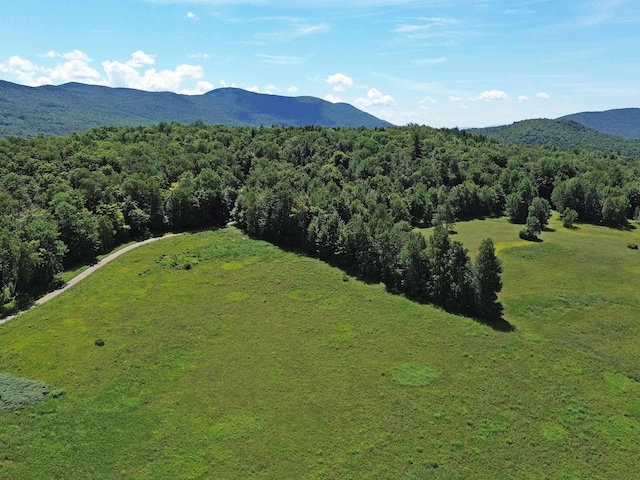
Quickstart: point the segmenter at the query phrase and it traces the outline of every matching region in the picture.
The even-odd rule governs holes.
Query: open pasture
[[[476,321],[388,294],[382,286],[365,284],[324,263],[250,239],[234,228],[170,238],[127,253],[52,301],[0,326],[0,372],[41,382],[64,394],[24,409],[0,412],[0,478],[233,478],[440,479],[639,478],[640,445],[640,300],[637,287],[640,276],[640,254],[625,245],[640,242],[638,231],[619,231],[583,225],[567,231],[554,218],[538,244],[519,241],[517,227],[500,218],[456,224],[457,236],[473,254],[483,237],[492,236],[504,265],[502,301],[514,332],[498,332]]]

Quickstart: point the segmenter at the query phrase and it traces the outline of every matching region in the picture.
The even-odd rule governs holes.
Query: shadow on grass
[[[491,328],[496,331],[501,332],[507,333],[515,331],[515,327],[506,320],[502,317],[495,319],[473,318],[478,322]]]
[[[392,295],[398,295],[403,296],[411,301],[421,305],[426,305],[437,308],[454,315],[459,315],[470,318],[499,332],[513,332],[516,328],[502,317],[502,306],[500,306],[500,314],[493,318],[482,318],[473,314],[468,311],[445,308],[444,306],[433,303],[421,298],[416,298],[408,294],[399,291],[388,285],[378,276],[367,276],[362,274],[358,271],[356,266],[348,264],[339,256],[329,257],[331,256],[322,255],[318,252],[311,252],[296,247],[279,245],[269,241],[265,240],[286,252],[295,254],[301,257],[312,258],[320,260],[335,268],[339,269],[344,273],[343,280],[348,281],[349,277],[353,277],[366,284],[371,285],[383,284],[387,292]]]

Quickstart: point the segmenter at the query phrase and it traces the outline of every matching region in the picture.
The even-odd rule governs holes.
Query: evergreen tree
[[[498,301],[498,294],[502,288],[501,273],[502,275],[502,264],[500,260],[496,255],[494,245],[492,239],[486,238],[481,243],[475,263],[475,273],[476,307],[479,315],[485,318],[499,318],[502,312],[502,306]]]

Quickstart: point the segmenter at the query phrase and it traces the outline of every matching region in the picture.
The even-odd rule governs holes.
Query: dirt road
[[[167,234],[161,237],[155,237],[132,244],[125,247],[107,256],[78,275],[65,284],[60,288],[45,295],[33,303],[14,314],[10,316],[0,319],[0,324],[10,321],[26,311],[31,309],[48,301],[70,288],[87,277],[97,270],[116,258],[138,247],[149,243],[179,235],[180,234]]]

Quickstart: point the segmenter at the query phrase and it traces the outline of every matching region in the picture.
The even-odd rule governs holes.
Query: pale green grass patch
[[[64,392],[57,390],[53,391],[48,385],[42,382],[19,377],[10,374],[5,372],[0,372],[0,413],[9,411],[18,410],[43,402],[49,398],[59,398]]]
[[[239,292],[233,291],[235,292],[228,292],[225,296],[226,299],[232,301],[243,301],[249,298],[249,294],[245,292]]]
[[[561,442],[566,438],[568,434],[567,430],[560,425],[556,423],[543,423],[541,426],[541,432],[545,439],[556,442]]]
[[[418,387],[425,386],[437,380],[440,376],[440,371],[429,365],[410,362],[412,363],[405,363],[394,366],[390,371],[392,379],[399,385],[404,386],[409,386]]]

